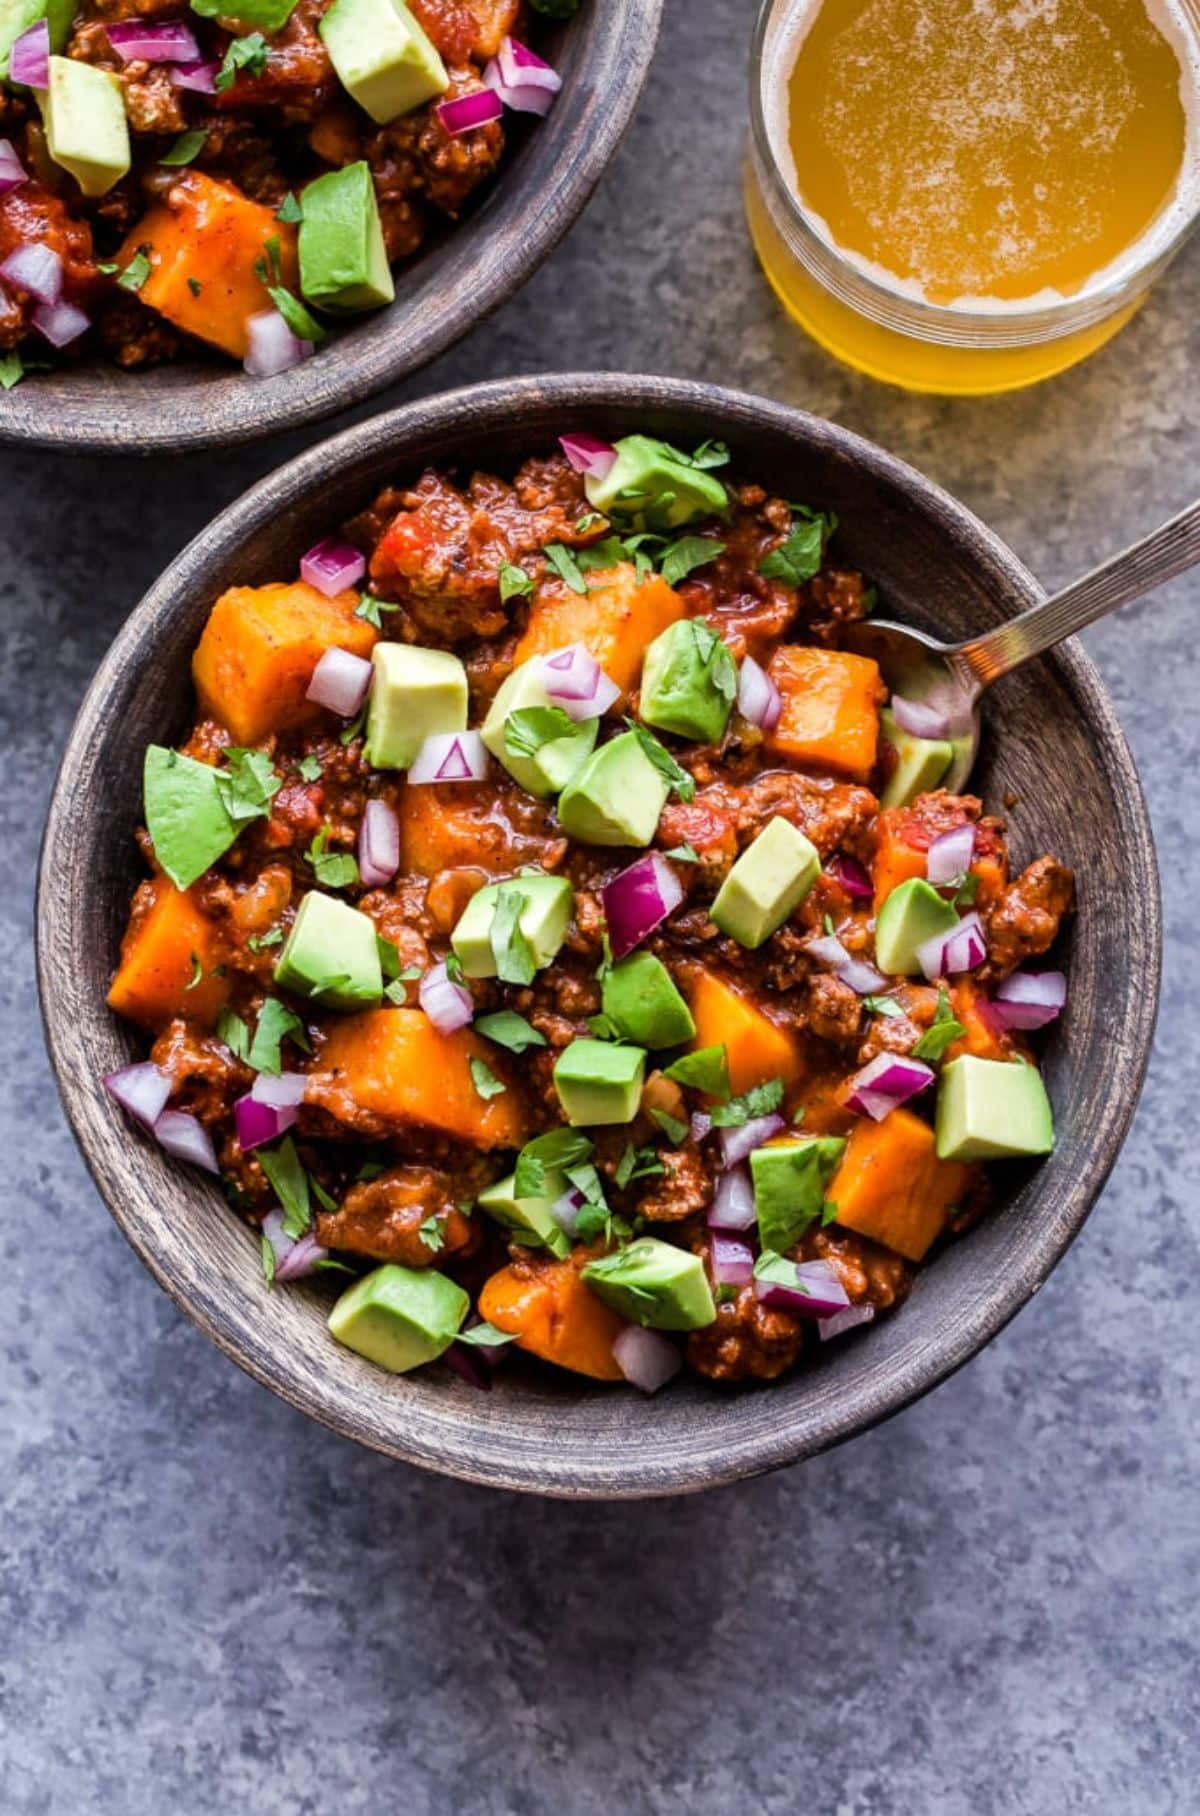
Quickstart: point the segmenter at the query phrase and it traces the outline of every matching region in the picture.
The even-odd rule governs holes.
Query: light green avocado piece
[[[827,1187],[846,1147],[844,1138],[818,1137],[769,1143],[754,1150],[749,1157],[761,1248],[782,1254],[800,1239],[805,1230],[821,1216]]]
[[[652,641],[645,654],[641,679],[639,716],[648,724],[687,739],[716,744],[723,737],[738,686],[737,668],[727,647],[716,632],[698,620],[682,619],[671,625]]]
[[[878,968],[889,975],[917,976],[922,972],[917,951],[927,940],[951,932],[960,920],[956,910],[925,880],[914,877],[892,889],[884,901],[876,919],[875,954]]]
[[[10,54],[13,43],[29,28],[43,19],[47,21],[51,52],[61,52],[69,36],[75,10],[74,0],[0,0],[0,79],[8,80]]]
[[[302,192],[303,218],[299,226],[298,250],[301,291],[307,300],[330,312],[353,312],[386,304],[394,300],[394,283],[385,248],[375,190],[369,166],[361,160],[325,174],[308,184]]]
[[[646,1055],[640,1048],[580,1037],[568,1044],[554,1065],[554,1087],[571,1126],[627,1124],[633,1120],[640,1105]]]
[[[365,1275],[339,1297],[330,1314],[327,1325],[336,1340],[392,1373],[403,1373],[436,1359],[448,1348],[462,1326],[470,1306],[469,1296],[460,1286],[432,1268],[417,1270],[389,1263]]]
[[[566,1190],[565,1176],[553,1169],[547,1169],[545,1176],[546,1192],[543,1196],[517,1198],[514,1193],[515,1173],[487,1187],[477,1198],[478,1206],[503,1228],[515,1232],[519,1237],[534,1238],[529,1246],[542,1246],[561,1259],[570,1253],[570,1239],[553,1215],[553,1206]]]
[[[703,1328],[715,1321],[716,1311],[701,1257],[656,1238],[644,1237],[588,1264],[582,1271],[582,1280],[615,1311],[632,1323],[656,1329],[685,1331]]]
[[[145,753],[143,777],[144,815],[158,864],[177,887],[185,890],[234,843],[240,828],[227,811],[221,794],[218,769],[170,749],[151,744]]]
[[[568,879],[532,871],[483,887],[472,897],[451,934],[451,945],[465,973],[472,978],[489,978],[499,976],[499,965],[492,943],[493,922],[500,891],[515,891],[524,898],[516,924],[529,947],[536,967],[540,969],[552,962],[563,942],[573,907],[573,892]]]
[[[698,518],[725,511],[729,502],[726,489],[709,471],[695,466],[688,456],[663,441],[637,433],[615,442],[617,458],[602,478],[584,477],[585,493],[592,508],[634,529],[660,531],[678,528]]]
[[[774,817],[735,862],[709,910],[715,924],[746,948],[757,949],[784,923],[812,888],[821,870],[820,855],[806,836],[781,816]]]
[[[341,84],[377,124],[385,124],[446,90],[450,82],[440,55],[403,0],[335,0],[317,27]]]
[[[1044,1083],[1035,1067],[1021,1061],[994,1061],[965,1054],[942,1067],[939,1079],[935,1121],[937,1154],[940,1159],[964,1162],[1049,1154],[1055,1141],[1053,1114]]]
[[[542,656],[527,660],[506,677],[496,694],[481,729],[482,740],[489,751],[528,792],[544,798],[564,788],[594,749],[599,728],[598,718],[574,723],[570,732],[547,742],[530,755],[521,755],[507,748],[504,726],[512,713],[532,708],[552,708],[554,704],[542,683]]]
[[[635,732],[625,732],[593,752],[560,794],[557,817],[564,832],[582,842],[603,846],[626,845],[646,847],[651,843],[671,786],[647,756]]]
[[[37,91],[45,129],[47,147],[54,162],[75,177],[85,197],[98,197],[113,187],[131,168],[131,150],[122,83],[116,76],[87,63],[54,54],[49,58],[49,82],[46,91]]]
[[[240,27],[270,35],[277,33],[287,22],[298,0],[189,0],[191,10],[202,17],[234,22]]]
[[[278,986],[329,1008],[351,1011],[377,1005],[382,999],[383,980],[376,929],[369,917],[340,900],[313,889],[304,896],[273,973]]]
[[[413,762],[424,740],[431,735],[466,730],[468,707],[468,682],[461,659],[448,652],[392,642],[379,642],[372,651],[373,674],[367,720],[366,752],[368,761],[375,768],[407,768]]]
[[[602,986],[602,1010],[623,1037],[647,1049],[660,1050],[680,1045],[694,1037],[696,1030],[692,1014],[664,964],[651,953],[636,953],[620,961],[605,974]]]
[[[898,726],[890,708],[884,708],[880,715],[881,737],[896,751],[897,763],[879,799],[882,808],[907,805],[919,794],[936,788],[946,773],[954,754],[954,747],[950,741],[925,739],[906,732]]]

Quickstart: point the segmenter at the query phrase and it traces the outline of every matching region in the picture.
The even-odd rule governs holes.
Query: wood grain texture
[[[852,1436],[910,1403],[974,1355],[1038,1289],[1085,1221],[1126,1134],[1147,1063],[1157,1004],[1161,941],[1155,856],[1140,786],[1114,711],[1090,661],[1072,644],[996,686],[985,702],[984,742],[975,784],[995,811],[1008,790],[1020,797],[1009,817],[1017,862],[1051,849],[1077,868],[1080,910],[1066,943],[1070,1004],[1046,1045],[1046,1075],[1060,1130],[1057,1152],[1042,1165],[999,1170],[996,1210],[928,1266],[901,1312],[834,1346],[784,1382],[736,1393],[682,1380],[648,1403],[631,1390],[603,1391],[514,1362],[486,1396],[443,1369],[391,1379],[332,1342],[323,1321],[335,1289],[322,1282],[267,1294],[259,1276],[258,1245],[209,1181],[173,1164],[123,1119],[99,1084],[102,1074],[137,1053],[135,1037],[106,1010],[104,996],[138,866],[132,836],[140,814],[141,751],[149,740],[175,741],[190,721],[189,656],[214,595],[233,582],[258,583],[293,572],[300,552],[389,481],[411,479],[426,461],[509,468],[570,428],[612,437],[636,427],[691,446],[710,434],[730,441],[737,469],[782,493],[839,512],[841,549],[879,584],[886,612],[954,639],[998,622],[1041,596],[1033,576],[968,511],[909,467],[841,428],[765,400],[704,385],[622,375],[560,376],[480,385],[408,406],[344,432],[261,481],[184,550],[131,616],[92,682],[64,756],[45,831],[38,909],[39,980],[49,1046],[70,1120],[101,1193],[133,1247],[174,1300],[246,1371],[321,1422],[393,1456],[482,1483],[563,1496],[630,1497],[696,1490],[793,1462]]]
[[[238,367],[213,355],[131,375],[99,359],[32,376],[12,391],[0,393],[0,443],[97,453],[156,454],[250,441],[345,410],[419,369],[472,329],[520,288],[577,219],[622,139],[649,68],[659,29],[662,0],[589,0],[574,20],[548,31],[544,51],[563,77],[563,88],[545,121],[508,114],[509,150],[497,182],[485,188],[462,221],[435,231],[415,258],[396,266],[396,301],[387,308],[335,329],[322,349],[304,364],[271,380],[249,380]]]

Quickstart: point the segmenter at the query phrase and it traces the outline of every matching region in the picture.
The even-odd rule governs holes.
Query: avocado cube
[[[383,984],[376,929],[370,918],[343,901],[314,890],[305,895],[277,962],[274,977],[278,986],[329,1008],[352,1011],[380,1003]]]
[[[654,955],[642,952],[624,959],[607,971],[602,984],[602,1010],[624,1038],[650,1050],[660,1050],[680,1045],[694,1037],[696,1030],[692,1014],[664,964]]]
[[[469,1296],[459,1285],[432,1269],[417,1270],[389,1263],[365,1275],[339,1297],[330,1314],[327,1327],[339,1342],[392,1373],[403,1373],[436,1359],[448,1348],[461,1327],[470,1306]]]
[[[306,186],[302,195],[303,217],[299,227],[298,250],[301,292],[310,302],[330,312],[352,312],[390,303],[395,296],[394,285],[385,247],[373,180],[368,164],[362,160],[328,172]]]
[[[637,434],[616,441],[617,458],[602,478],[585,476],[585,492],[591,507],[633,529],[660,531],[678,528],[695,519],[724,511],[729,503],[725,487],[708,471],[694,465],[684,453],[653,437]]]
[[[737,670],[727,646],[716,632],[698,620],[682,619],[671,625],[652,641],[645,654],[641,680],[639,714],[645,723],[687,739],[716,744],[723,738],[738,686]]]
[[[882,807],[907,805],[919,794],[936,788],[948,770],[954,753],[953,744],[948,740],[929,740],[906,732],[898,726],[890,707],[880,713],[880,736],[896,752],[896,765],[879,798]]]
[[[28,29],[44,18],[47,22],[51,50],[58,53],[62,50],[70,33],[75,10],[74,0],[0,0],[0,80],[8,81],[10,54],[13,43]]]
[[[821,1215],[827,1187],[846,1147],[844,1138],[818,1137],[769,1143],[754,1150],[749,1157],[761,1248],[784,1254]]]
[[[485,746],[523,788],[536,796],[545,797],[564,789],[594,748],[599,728],[598,718],[574,723],[569,732],[544,744],[527,756],[508,749],[504,728],[511,713],[530,708],[548,708],[554,705],[542,680],[542,657],[535,657],[520,665],[502,682],[480,731]]]
[[[565,1258],[570,1253],[570,1239],[553,1214],[553,1206],[566,1189],[565,1176],[552,1169],[546,1169],[546,1195],[520,1198],[515,1197],[515,1173],[492,1184],[478,1195],[477,1205],[497,1223],[534,1247],[543,1247],[559,1258]]]
[[[131,168],[131,153],[123,86],[116,76],[87,63],[54,54],[50,58],[48,89],[38,92],[49,153],[54,162],[75,177],[85,197],[99,197],[112,188]]]
[[[377,124],[385,124],[446,90],[450,82],[441,57],[403,0],[335,0],[317,27],[341,84]]]
[[[630,1322],[656,1329],[688,1331],[703,1328],[715,1321],[716,1311],[701,1257],[656,1238],[641,1238],[589,1264],[581,1271],[584,1282],[615,1311]]]
[[[465,973],[472,978],[489,978],[499,976],[499,963],[492,941],[493,922],[501,890],[518,892],[524,900],[516,924],[529,947],[536,967],[540,969],[552,962],[562,944],[572,912],[573,892],[568,879],[530,872],[481,888],[471,899],[452,932],[451,945]]]
[[[563,790],[558,805],[558,818],[563,831],[584,843],[606,846],[628,845],[646,847],[651,842],[671,787],[647,756],[635,732],[625,732],[599,748],[589,757]]]
[[[368,762],[375,768],[406,768],[413,762],[424,740],[431,735],[466,730],[468,707],[468,682],[461,660],[449,652],[390,642],[379,642],[372,651],[373,674],[367,720],[366,751]]]
[[[776,815],[739,857],[723,882],[709,913],[716,925],[748,949],[758,948],[782,925],[812,888],[821,870],[820,855],[804,834],[783,818]]]
[[[917,976],[922,972],[918,951],[926,941],[950,932],[957,926],[959,917],[954,907],[923,879],[911,878],[890,891],[877,915],[875,939],[875,955],[878,968],[889,975]]]
[[[561,1053],[554,1067],[553,1077],[556,1091],[571,1126],[627,1124],[633,1120],[639,1108],[644,1077],[645,1053],[640,1048],[580,1037],[569,1044]]]
[[[937,1156],[944,1160],[971,1162],[1000,1158],[1043,1155],[1052,1152],[1055,1142],[1053,1114],[1044,1083],[1035,1067],[1022,1061],[993,1061],[965,1054],[943,1066],[939,1079],[935,1123]]]

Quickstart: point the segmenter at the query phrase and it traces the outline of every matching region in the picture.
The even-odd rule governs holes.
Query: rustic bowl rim
[[[249,379],[239,369],[188,361],[140,374],[124,374],[98,360],[62,368],[0,395],[0,444],[58,452],[147,456],[252,442],[347,410],[418,371],[479,325],[523,286],[577,221],[624,137],[654,58],[664,0],[622,0],[616,5],[593,4],[565,24],[564,87],[556,106],[543,121],[511,115],[529,171],[503,170],[461,228],[437,235],[415,260],[397,267],[397,300],[385,310],[336,326],[329,342],[314,358],[268,382]]]
[[[418,1418],[401,1439],[370,1430],[287,1358],[239,1337],[221,1307],[236,1289],[220,1274],[202,1291],[188,1291],[147,1243],[103,1164],[104,1146],[90,1123],[98,1086],[71,1064],[69,1027],[80,1014],[111,1020],[100,996],[74,1000],[47,959],[68,928],[59,888],[51,886],[71,846],[72,828],[87,798],[78,776],[104,724],[104,703],[123,672],[151,660],[156,634],[204,588],[205,576],[245,547],[277,513],[311,494],[334,464],[341,471],[387,448],[402,466],[406,447],[448,426],[467,454],[475,427],[523,419],[523,407],[624,407],[631,416],[654,409],[703,412],[708,434],[735,420],[740,428],[768,427],[854,461],[936,515],[948,533],[984,562],[1018,607],[1041,598],[1044,590],[1004,542],[947,492],[905,463],[845,428],[755,395],[697,382],[611,372],[496,380],[439,394],[365,421],[305,451],[249,488],[179,553],[129,616],[91,682],[63,754],[46,820],[39,871],[36,931],[39,993],[47,1044],[67,1116],[96,1186],[123,1234],[173,1301],[241,1368],[319,1423],[393,1457],[474,1483],[564,1497],[634,1498],[714,1487],[802,1460],[869,1429],[915,1402],[978,1353],[1037,1292],[1082,1227],[1108,1177],[1132,1120],[1147,1067],[1158,1006],[1162,938],[1157,868],[1150,821],[1131,754],[1100,676],[1075,639],[1046,658],[1067,676],[1125,815],[1123,858],[1136,885],[1141,921],[1128,931],[1147,987],[1132,999],[1126,1024],[1111,1028],[1114,1072],[1123,1088],[1110,1097],[1083,1170],[1070,1180],[1070,1205],[1052,1228],[1030,1217],[1017,1265],[972,1296],[956,1328],[936,1331],[908,1372],[874,1394],[863,1389],[828,1412],[817,1431],[799,1442],[784,1417],[750,1442],[740,1443],[735,1429],[697,1436],[685,1460],[656,1467],[639,1456],[606,1458],[598,1474],[572,1479],[568,1468],[548,1479],[524,1463],[482,1465],[431,1412],[427,1431]],[[136,1172],[134,1142],[122,1142],[117,1172]],[[1035,1181],[1035,1194],[1047,1190],[1053,1156]],[[648,1406],[631,1401],[634,1417],[653,1419]]]

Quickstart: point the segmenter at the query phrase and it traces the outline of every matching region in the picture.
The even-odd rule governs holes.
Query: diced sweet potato
[[[540,587],[514,658],[515,664],[576,642],[583,642],[626,697],[637,684],[646,647],[661,632],[684,615],[684,602],[660,576],[650,575],[639,581],[633,564],[621,563],[614,568],[589,574],[589,592],[582,596],[555,579],[546,581]]]
[[[479,788],[459,784],[406,786],[398,802],[401,833],[401,870],[430,877],[445,869],[476,869],[496,877],[507,875],[534,856],[527,848],[528,841],[516,839],[490,784]]]
[[[766,741],[768,749],[804,765],[831,770],[851,780],[866,783],[876,762],[880,710],[885,694],[876,662],[852,653],[788,645],[777,650],[768,670],[782,697],[782,714]]]
[[[213,923],[203,915],[190,892],[180,892],[167,877],[159,875],[139,887],[122,945],[120,963],[107,996],[110,1008],[152,1032],[159,1032],[174,1017],[183,1016],[200,1025],[210,1026],[228,998],[228,979],[216,973],[222,956]]]
[[[916,848],[902,837],[902,829],[891,823],[887,814],[880,816],[873,867],[873,878],[875,891],[874,904],[876,913],[893,889],[912,878],[925,878],[928,850]]]
[[[829,1185],[828,1196],[837,1206],[837,1223],[853,1230],[915,1262],[920,1262],[944,1227],[949,1209],[962,1200],[972,1182],[973,1168],[936,1158],[934,1130],[910,1110],[897,1108],[879,1122],[864,1119],[855,1125],[840,1165]]]
[[[724,1043],[727,1050],[731,1086],[734,1094],[742,1094],[755,1085],[779,1077],[789,1084],[802,1073],[801,1055],[795,1039],[729,983],[712,972],[697,970],[689,983],[688,996],[697,1031],[694,1045],[698,1048]]]
[[[193,659],[193,675],[202,711],[225,726],[240,745],[251,745],[267,735],[310,723],[324,710],[305,698],[317,662],[329,648],[340,648],[368,658],[378,633],[354,613],[359,594],[349,589],[329,599],[302,580],[293,583],[231,588],[214,604]]]
[[[955,1017],[967,1032],[947,1049],[945,1057],[947,1062],[966,1054],[993,1060],[1012,1060],[1020,1049],[1018,1042],[990,1016],[986,993],[967,975],[950,988],[951,1005]]]
[[[399,1127],[416,1124],[462,1140],[482,1150],[521,1146],[527,1135],[526,1107],[515,1084],[508,1082],[505,1091],[486,1099],[478,1093],[469,1064],[473,1058],[486,1064],[494,1076],[503,1070],[496,1048],[466,1030],[443,1036],[419,1009],[382,1007],[338,1019],[313,1068],[316,1080],[311,1099],[330,1114],[352,1120],[356,1108]]]
[[[478,1303],[481,1316],[501,1330],[516,1334],[516,1346],[547,1361],[595,1379],[614,1381],[624,1378],[611,1350],[623,1327],[622,1319],[584,1284],[572,1259],[556,1263],[539,1264],[535,1271],[506,1267],[491,1276],[482,1288]]]
[[[249,199],[235,186],[190,169],[179,174],[162,200],[153,206],[134,224],[116,260],[123,268],[144,249],[152,266],[139,291],[140,300],[180,328],[240,359],[247,354],[249,318],[273,306],[255,266],[269,260],[267,241],[278,241],[278,279],[273,279],[294,292],[297,287],[296,228],[279,221],[273,210]]]

